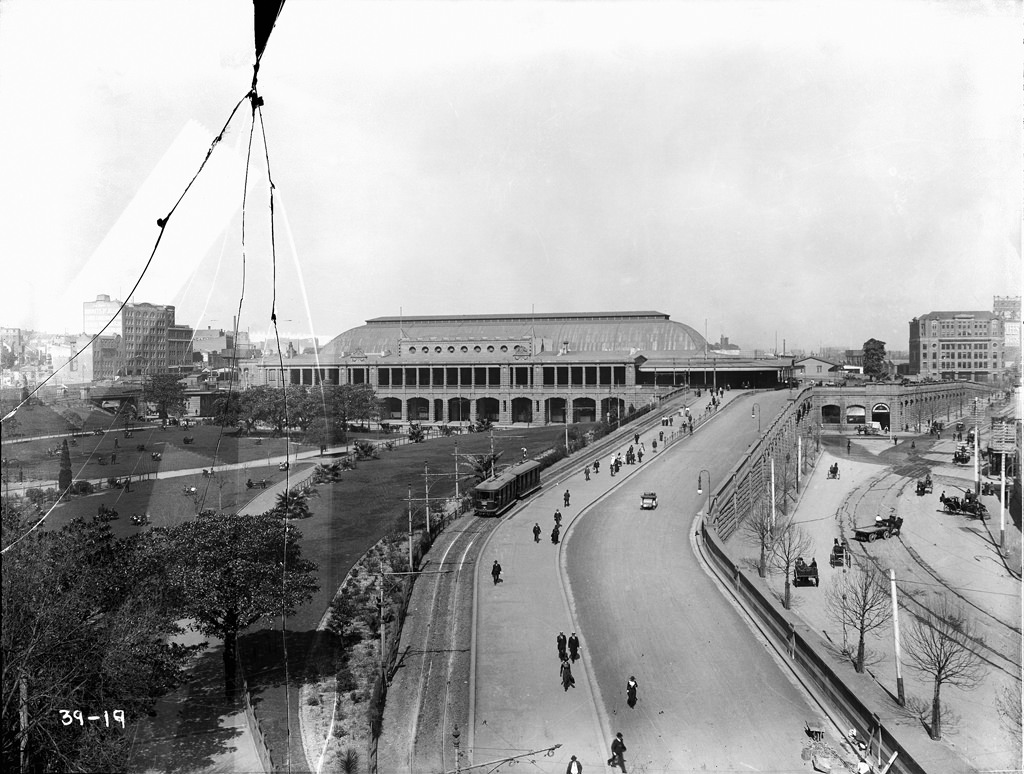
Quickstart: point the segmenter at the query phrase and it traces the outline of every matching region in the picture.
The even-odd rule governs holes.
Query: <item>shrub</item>
[[[307,699],[306,704],[309,706],[319,706],[321,702],[319,696],[314,694]]]

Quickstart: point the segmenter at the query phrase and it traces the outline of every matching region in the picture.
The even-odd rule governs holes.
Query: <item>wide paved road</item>
[[[582,514],[573,524],[563,556],[580,633],[605,733],[622,731],[628,748],[627,763],[630,771],[667,772],[716,771],[796,771],[808,766],[799,758],[804,743],[803,720],[818,715],[701,567],[691,549],[690,536],[694,513],[705,508],[708,489],[697,495],[698,471],[707,468],[716,487],[757,435],[757,421],[751,418],[752,397],[744,396],[688,442],[674,445]],[[787,392],[757,395],[764,429],[788,397]],[[633,710],[626,705],[625,686],[630,674],[638,678],[640,701]],[[648,489],[658,492],[660,504],[656,511],[639,511],[640,494]]]

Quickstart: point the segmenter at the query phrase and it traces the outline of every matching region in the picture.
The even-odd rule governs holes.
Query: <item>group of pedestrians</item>
[[[556,638],[556,643],[560,665],[560,679],[565,692],[571,687],[575,687],[575,681],[572,671],[572,665],[579,657],[580,642],[575,632],[571,632],[571,637],[567,638],[562,631]]]

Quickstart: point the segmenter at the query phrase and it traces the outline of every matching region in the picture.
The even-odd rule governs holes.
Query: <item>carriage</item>
[[[805,563],[802,557],[798,557],[794,566],[793,586],[810,585],[817,587],[819,584],[819,576],[816,561],[813,557],[810,564]]]
[[[946,513],[955,514],[963,514],[982,519],[986,519],[990,518],[986,506],[976,498],[970,497],[961,498],[956,496],[948,496],[944,497],[940,496],[940,500]]]
[[[850,566],[850,552],[848,546],[844,543],[835,542],[830,553],[829,562],[831,567]]]
[[[652,510],[658,508],[658,503],[657,494],[653,492],[644,492],[641,497],[641,510]]]

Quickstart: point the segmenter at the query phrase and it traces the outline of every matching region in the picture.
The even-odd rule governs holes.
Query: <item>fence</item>
[[[748,449],[713,495],[709,517],[722,540],[728,540],[739,527],[752,508],[762,499],[774,497],[775,503],[782,513],[787,512],[791,491],[817,459],[810,446],[820,449],[820,427],[810,421],[813,388],[808,387],[796,395],[788,406],[774,418],[763,434]]]
[[[263,769],[264,774],[273,774],[274,770],[270,749],[260,724],[255,707],[252,703],[249,687],[242,666],[240,652],[236,659],[236,679],[241,686],[244,710],[248,726],[252,735],[255,747]]]

